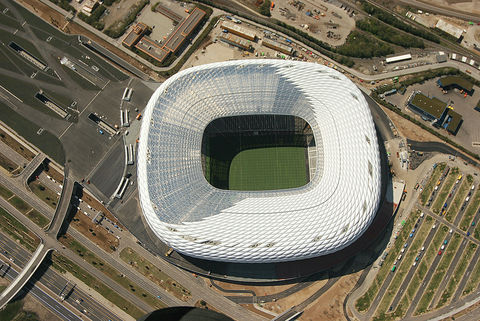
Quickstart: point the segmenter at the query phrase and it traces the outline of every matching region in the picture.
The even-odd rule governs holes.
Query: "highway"
[[[79,311],[85,310],[90,311],[89,317],[93,320],[122,320],[120,318],[108,310],[92,298],[86,293],[77,287],[74,287],[69,296],[66,297],[65,302]],[[58,305],[65,306],[59,302],[59,296],[66,284],[72,284],[67,280],[49,267],[42,264],[39,270],[27,284],[27,288],[38,287],[37,284],[38,283],[45,287],[51,292],[50,297]],[[15,242],[0,232],[0,249],[3,256],[14,259],[14,264],[21,268],[29,261],[31,254],[26,250]],[[53,304],[49,303],[47,307]]]

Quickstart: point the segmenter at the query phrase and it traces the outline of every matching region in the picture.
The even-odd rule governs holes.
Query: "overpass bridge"
[[[53,248],[46,243],[42,238],[41,242],[29,261],[24,268],[4,291],[0,295],[0,310],[4,308],[7,303],[11,301],[29,280],[43,261],[46,256]],[[55,240],[60,232],[67,214],[71,205],[71,200],[75,184],[74,180],[68,177],[68,167],[65,165],[63,187],[55,213],[47,230],[46,234]]]

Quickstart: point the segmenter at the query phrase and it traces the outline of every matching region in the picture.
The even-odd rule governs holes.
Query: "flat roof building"
[[[470,95],[474,94],[473,93],[473,84],[469,81],[459,76],[447,76],[437,80],[437,84],[443,89],[448,90],[452,88],[457,88],[463,90],[469,94]]]
[[[293,53],[293,48],[287,45],[268,39],[263,39],[262,41],[262,45],[266,47],[270,48],[288,55],[292,55]]]
[[[463,121],[462,116],[453,110],[449,108],[448,107],[447,115],[445,120],[444,127],[449,132],[454,135],[457,133],[460,126]]]
[[[439,29],[451,35],[457,39],[459,39],[462,37],[463,31],[462,29],[447,22],[441,19],[440,18],[435,26],[435,28]]]
[[[147,33],[150,29],[145,23],[140,22],[133,26],[132,28],[125,38],[124,39],[122,43],[124,46],[130,49]]]
[[[134,47],[153,58],[159,62],[162,63],[170,53],[176,53],[185,41],[192,33],[206,14],[205,12],[197,7],[195,7],[189,15],[189,16],[180,22],[168,37],[163,45],[159,44],[152,39],[144,35],[151,29],[147,25],[141,22],[134,26],[128,35],[124,39],[122,43],[125,46],[131,49]]]
[[[386,58],[386,63],[392,63],[401,61],[413,59],[412,58],[411,53],[407,54],[396,56]]]
[[[431,98],[418,91],[415,91],[409,101],[409,106],[418,112],[423,114],[432,120],[440,120],[444,113],[447,106],[447,103],[440,100],[434,97]]]
[[[251,51],[252,49],[251,41],[241,38],[232,34],[223,34],[218,38],[222,41],[247,51]]]
[[[220,27],[234,34],[252,41],[256,41],[257,36],[256,36],[255,32],[250,29],[246,28],[243,27],[239,25],[229,21],[223,21]]]

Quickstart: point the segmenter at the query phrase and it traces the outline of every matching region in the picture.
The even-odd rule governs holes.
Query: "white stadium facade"
[[[381,177],[379,150],[375,128],[366,100],[358,88],[342,74],[322,65],[302,62],[278,60],[243,60],[202,65],[179,72],[163,83],[154,93],[145,109],[138,150],[138,173],[139,195],[144,217],[155,234],[170,247],[183,254],[200,259],[240,263],[269,263],[291,261],[331,254],[349,246],[362,235],[373,221],[380,203]],[[257,114],[297,116],[305,120],[312,128],[316,144],[316,172],[312,179],[303,187],[270,191],[241,191],[217,189],[208,183],[202,171],[201,148],[203,131],[211,121],[222,117]]]

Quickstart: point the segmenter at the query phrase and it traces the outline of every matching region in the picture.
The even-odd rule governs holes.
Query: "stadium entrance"
[[[286,189],[300,187],[310,182],[308,150],[315,147],[315,141],[311,127],[306,121],[298,117],[286,115],[246,115],[220,118],[209,123],[204,132],[202,142],[202,165],[204,176],[211,185],[220,189],[257,191]]]

